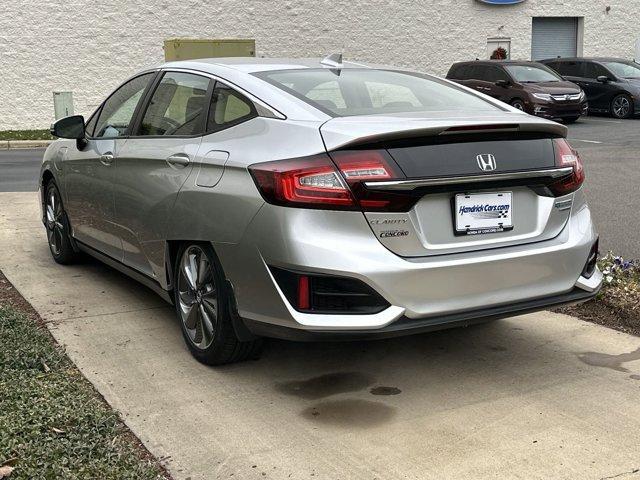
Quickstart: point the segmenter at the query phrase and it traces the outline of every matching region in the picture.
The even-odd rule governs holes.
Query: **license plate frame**
[[[458,236],[468,236],[498,233],[513,230],[513,191],[501,191],[499,192],[464,193],[456,194],[453,199],[454,234]]]

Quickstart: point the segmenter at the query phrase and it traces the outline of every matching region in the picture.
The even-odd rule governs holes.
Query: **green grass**
[[[138,480],[166,478],[157,463],[136,444],[136,440],[121,422],[116,412],[109,407],[52,339],[48,331],[33,319],[6,306],[0,305],[0,466],[9,459],[16,459],[10,480],[21,479],[59,478],[72,479],[133,479]]]
[[[43,129],[41,130],[10,130],[0,131],[0,140],[49,140],[53,139],[48,129]]]

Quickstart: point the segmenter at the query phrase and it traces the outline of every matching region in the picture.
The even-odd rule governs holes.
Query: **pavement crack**
[[[78,320],[96,317],[105,316],[109,316],[130,313],[153,310],[166,309],[171,307],[165,306],[158,306],[154,307],[150,307],[119,311],[93,314],[62,318],[50,320],[45,320],[45,323],[49,324],[49,323],[53,324],[60,323],[68,321]]]
[[[623,472],[615,475],[603,477],[599,480],[608,480],[616,478],[618,478],[629,475],[633,475],[640,472],[640,468],[635,468],[630,471]]]

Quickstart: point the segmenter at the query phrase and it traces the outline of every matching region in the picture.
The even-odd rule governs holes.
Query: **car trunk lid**
[[[572,194],[557,199],[544,190],[544,185],[568,173],[556,167],[553,138],[566,136],[566,126],[519,114],[505,114],[499,116],[475,118],[437,116],[427,119],[403,115],[337,118],[326,122],[320,129],[329,153],[336,150],[384,149],[407,177],[401,181],[375,182],[364,183],[367,189],[391,192],[418,197],[413,207],[407,212],[364,212],[373,232],[382,244],[398,255],[409,257],[461,252],[540,241],[558,236],[570,214]]]

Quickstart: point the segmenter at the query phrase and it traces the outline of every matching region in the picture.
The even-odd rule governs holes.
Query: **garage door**
[[[572,57],[577,56],[577,44],[578,18],[574,17],[534,17],[532,20],[532,43],[531,56],[532,60],[539,60],[548,58],[563,57]]]

